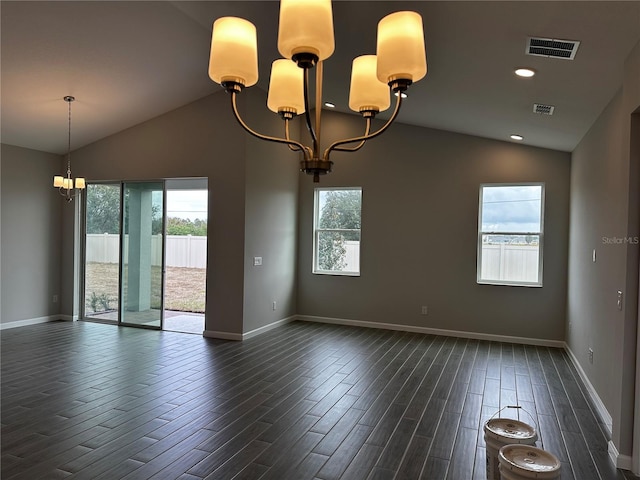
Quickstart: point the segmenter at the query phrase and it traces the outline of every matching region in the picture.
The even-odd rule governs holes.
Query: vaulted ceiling
[[[409,89],[409,98],[399,115],[400,122],[508,141],[511,133],[523,134],[525,144],[567,151],[574,148],[622,84],[624,61],[640,37],[640,1],[416,1],[334,1],[336,52],[325,62],[324,99],[335,103],[338,110],[347,112],[350,63],[354,56],[375,52],[377,21],[390,12],[408,9],[420,12],[424,20],[428,66],[427,76]],[[243,16],[256,24],[258,31],[260,74],[259,88],[267,89],[271,61],[279,57],[277,50],[278,2],[266,1],[23,1],[1,1],[1,142],[60,154],[66,150],[67,106],[61,97],[74,94],[72,148],[78,148],[222,89],[208,79],[207,70],[212,22],[221,15]],[[575,60],[569,60],[525,55],[525,43],[530,36],[581,41]],[[513,69],[524,66],[535,69],[538,75],[526,80],[515,76]],[[556,106],[552,116],[533,113],[534,102]]]

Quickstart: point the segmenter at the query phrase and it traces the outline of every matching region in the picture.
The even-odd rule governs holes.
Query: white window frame
[[[320,212],[319,205],[319,198],[320,192],[327,191],[337,191],[344,190],[349,191],[356,190],[360,192],[362,202],[363,187],[319,187],[314,189],[314,205],[313,228],[313,243],[312,266],[312,273],[320,275],[351,276],[360,277],[360,270],[356,271],[323,270],[318,267],[318,250],[319,236],[321,232],[341,231],[360,232],[360,248],[362,240],[362,229],[322,229],[318,228]],[[360,222],[362,225],[362,204],[361,202]]]
[[[545,182],[526,182],[524,183],[485,183],[480,185],[479,192],[478,225],[477,248],[477,283],[491,285],[538,287],[543,287],[543,255],[544,235],[545,189]],[[483,204],[483,191],[485,187],[517,187],[519,186],[537,186],[541,187],[540,211],[540,232],[502,232],[498,231],[482,232]],[[518,236],[535,235],[539,237],[538,254],[538,278],[536,282],[497,280],[481,279],[482,257],[482,240],[484,235],[497,235]]]

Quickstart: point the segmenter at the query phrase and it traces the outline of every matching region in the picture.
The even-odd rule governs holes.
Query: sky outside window
[[[541,232],[541,205],[542,185],[523,186],[499,186],[495,187],[485,186],[482,190],[482,232]]]
[[[203,220],[207,220],[208,194],[208,190],[167,190],[167,217],[186,219],[193,221],[197,219]]]

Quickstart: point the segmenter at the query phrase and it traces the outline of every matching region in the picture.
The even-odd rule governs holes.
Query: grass
[[[205,299],[206,269],[179,267],[166,267],[165,300],[165,309],[188,312],[205,313]],[[103,312],[117,309],[118,301],[118,278],[119,268],[118,264],[89,262],[86,266],[85,304],[87,313]],[[152,308],[160,308],[160,293],[161,270],[159,266],[152,266],[152,287],[151,304]]]

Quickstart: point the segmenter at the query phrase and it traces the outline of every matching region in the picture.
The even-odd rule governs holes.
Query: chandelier
[[[267,102],[267,107],[284,119],[284,137],[275,137],[261,134],[251,129],[240,116],[236,102],[237,96],[243,89],[258,83],[258,69],[256,28],[250,21],[235,17],[221,17],[213,23],[209,68],[209,76],[230,94],[233,114],[242,127],[250,134],[263,140],[287,144],[291,150],[301,152],[300,170],[313,176],[313,182],[319,182],[319,176],[330,172],[333,164],[330,158],[332,151],[352,152],[360,149],[366,141],[383,133],[398,116],[407,87],[425,76],[427,69],[422,18],[418,13],[409,11],[396,12],[386,16],[378,23],[376,55],[364,55],[353,59],[349,100],[350,109],[361,114],[365,122],[364,133],[356,137],[335,141],[320,154],[323,61],[330,57],[334,50],[334,36],[331,0],[280,0],[278,49],[283,58],[272,63]],[[303,113],[312,144],[308,146],[290,138],[289,125],[292,119]],[[383,127],[371,132],[372,121],[377,114],[389,108],[391,92],[396,98],[393,112]],[[313,124],[309,110],[309,71],[315,67],[315,116]]]
[[[77,190],[85,189],[85,179],[81,177],[78,177],[74,180],[71,175],[71,104],[76,98],[72,96],[66,96],[62,99],[68,103],[68,140],[67,163],[67,168],[66,177],[62,176],[54,176],[53,182],[53,186],[59,189],[60,194],[64,196],[67,202],[71,202],[73,198],[77,195]],[[71,193],[75,185],[76,193]]]

